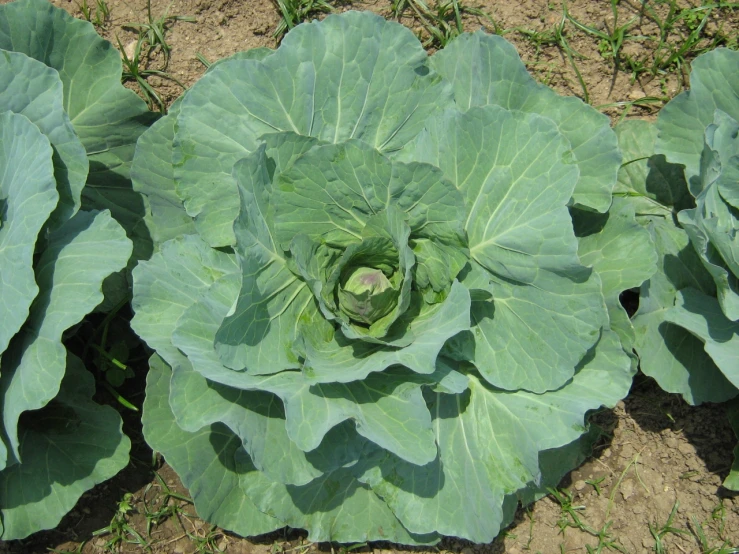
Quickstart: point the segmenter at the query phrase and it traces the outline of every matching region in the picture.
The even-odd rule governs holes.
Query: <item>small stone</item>
[[[606,448],[603,452],[603,456],[606,458],[610,458],[612,454],[612,452],[610,448]]]
[[[665,439],[665,442],[666,446],[672,449],[674,449],[678,447],[678,442],[676,438],[672,437]]]
[[[134,40],[126,44],[124,48],[124,52],[127,58],[130,60],[134,58],[137,42],[138,41]]]
[[[690,444],[686,442],[685,442],[678,444],[678,450],[682,453],[688,455],[694,454],[695,452],[695,448]]]
[[[634,494],[634,483],[631,479],[627,479],[622,482],[620,486],[620,492],[625,501]]]
[[[581,491],[585,488],[586,484],[584,480],[577,480],[574,484],[574,486],[575,490],[580,491]]]

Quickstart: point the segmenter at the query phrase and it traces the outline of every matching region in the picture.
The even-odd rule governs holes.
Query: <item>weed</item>
[[[93,536],[112,536],[106,541],[104,548],[110,552],[116,552],[123,543],[128,544],[137,545],[143,552],[151,552],[151,545],[141,534],[128,524],[127,515],[134,511],[132,504],[134,496],[130,493],[126,493],[118,504],[118,507],[109,525],[92,533]]]
[[[110,21],[110,9],[106,1],[107,0],[95,0],[95,4],[94,9],[88,2],[88,0],[82,0],[82,2],[77,5],[84,19],[92,24],[99,29],[101,29]]]
[[[595,479],[585,480],[585,483],[592,486],[596,492],[597,496],[601,496],[601,492],[600,484],[607,478],[604,476],[599,477],[601,478]]]
[[[654,525],[649,524],[649,530],[655,542],[655,544],[653,548],[656,554],[666,554],[666,550],[662,540],[669,534],[684,535],[689,533],[687,530],[678,528],[673,526],[673,521],[679,508],[679,502],[676,500],[673,506],[665,524],[660,527],[655,523]]]
[[[320,13],[328,13],[332,11],[332,8],[326,0],[273,0],[279,10],[282,17],[278,25],[273,34],[274,39],[279,40],[291,29],[311,16]]]
[[[171,49],[170,45],[166,42],[166,33],[174,22],[181,21],[192,23],[196,22],[196,18],[190,16],[172,15],[168,15],[169,6],[160,17],[156,18],[152,15],[151,6],[151,0],[147,0],[147,22],[143,23],[128,23],[123,26],[135,29],[139,32],[139,39],[143,39],[149,46],[147,57],[158,47],[164,56],[164,69],[168,65]]]
[[[590,100],[588,89],[577,64],[574,59],[585,59],[585,57],[574,50],[570,45],[566,37],[566,25],[570,18],[566,3],[562,4],[562,16],[558,23],[554,24],[552,28],[545,31],[535,31],[524,28],[516,28],[515,30],[530,40],[535,46],[537,56],[543,45],[554,45],[565,54],[575,73],[583,93],[583,100],[589,104]]]
[[[612,521],[607,521],[600,529],[596,529],[589,525],[580,517],[580,513],[585,511],[586,507],[581,505],[575,506],[573,503],[574,497],[572,492],[565,489],[559,490],[552,488],[546,489],[561,507],[561,514],[557,524],[560,529],[560,533],[564,533],[565,529],[569,527],[578,529],[596,538],[599,542],[594,546],[586,545],[585,547],[588,554],[599,554],[606,550],[616,551],[626,553],[626,551],[616,540],[609,531]]]
[[[399,20],[409,8],[428,35],[426,39],[422,41],[425,47],[443,48],[455,38],[465,31],[461,16],[465,14],[480,17],[489,23],[495,34],[504,34],[505,32],[488,13],[480,9],[467,6],[459,0],[436,0],[432,7],[423,0],[393,0],[391,10],[392,16]]]
[[[147,81],[148,77],[155,76],[172,81],[184,89],[186,88],[180,81],[165,71],[160,69],[155,69],[142,67],[142,48],[145,42],[145,38],[141,35],[137,39],[134,49],[133,54],[130,59],[119,39],[117,39],[119,48],[121,52],[123,65],[122,78],[122,82],[134,82],[138,84],[140,90],[150,109],[154,110],[156,106],[163,114],[166,110],[166,105],[154,88]]]
[[[609,29],[606,21],[604,24],[607,32],[602,31],[579,21],[570,15],[567,15],[568,20],[578,29],[586,33],[599,39],[599,51],[604,58],[613,60],[615,70],[619,71],[621,57],[620,52],[625,40],[645,40],[646,37],[626,34],[638,19],[637,15],[624,25],[618,26],[618,19],[619,15],[618,8],[618,0],[611,0],[611,8],[614,19],[614,25],[613,30]]]
[[[739,554],[739,546],[732,546],[725,535],[726,513],[722,498],[714,508],[711,515],[711,522],[707,523],[715,530],[716,538],[712,540],[708,537],[703,524],[700,523],[695,516],[691,516],[692,524],[690,530],[698,543],[700,547],[701,554]],[[717,545],[712,544],[716,542],[721,543]]]

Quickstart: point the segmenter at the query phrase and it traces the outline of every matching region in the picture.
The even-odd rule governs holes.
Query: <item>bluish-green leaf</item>
[[[58,198],[52,162],[52,148],[47,138],[24,116],[7,112],[0,115],[0,199],[2,206],[0,213],[0,322],[0,355],[4,352],[13,336],[17,333],[27,318],[31,303],[38,292],[33,269],[33,256],[39,233],[57,204]]]
[[[440,458],[424,467],[413,466],[390,456],[379,457],[380,465],[369,469],[361,479],[383,497],[406,527],[413,532],[422,533],[429,529],[479,542],[490,542],[496,537],[505,518],[503,513],[504,497],[539,479],[538,453],[542,450],[560,447],[573,441],[585,431],[584,418],[587,411],[603,405],[612,406],[628,392],[633,374],[630,361],[614,333],[606,331],[598,344],[584,362],[571,383],[559,390],[541,395],[525,392],[503,392],[470,375],[470,391],[462,395],[435,394],[430,402]]]
[[[194,223],[185,210],[181,199],[177,196],[172,156],[176,119],[178,115],[182,96],[170,108],[168,114],[155,123],[143,133],[137,142],[131,169],[131,177],[134,190],[142,194],[146,209],[145,222],[156,247],[170,239],[195,233]]]
[[[235,369],[244,369],[253,375],[276,373],[284,369],[298,368],[298,360],[291,350],[302,314],[312,306],[315,301],[308,287],[288,268],[284,253],[279,247],[273,233],[271,217],[268,213],[271,194],[271,182],[264,145],[258,151],[238,163],[235,169],[241,201],[241,211],[234,227],[237,237],[237,251],[242,274],[241,290],[233,312],[223,322],[215,337],[216,348],[224,364]]]
[[[518,110],[550,118],[570,144],[573,158],[579,170],[579,178],[572,194],[573,202],[605,213],[610,204],[611,194],[621,160],[616,144],[616,139],[605,116],[575,97],[560,96],[547,86],[537,83],[527,71],[514,46],[501,37],[479,31],[473,34],[463,34],[430,58],[430,66],[452,83],[455,103],[464,112],[475,106],[497,105],[510,110]]]
[[[357,480],[353,468],[343,468],[332,471],[302,487],[288,486],[265,479],[264,475],[254,471],[250,460],[243,451],[236,456],[245,475],[241,487],[257,505],[268,514],[281,519],[289,526],[307,529],[309,541],[361,542],[381,540],[410,545],[433,544],[439,540],[437,534],[416,535],[408,532],[398,520],[383,499]]]
[[[103,279],[110,274],[123,268],[131,255],[132,245],[121,226],[106,212],[90,212],[80,211],[52,234],[35,267],[36,280],[40,292],[32,304],[29,316],[23,329],[13,340],[3,358],[2,374],[0,378],[0,394],[4,395],[3,410],[3,423],[16,457],[19,456],[19,444],[18,419],[23,412],[41,408],[56,396],[66,368],[67,353],[62,341],[62,334],[95,308],[103,299],[101,288]]]
[[[59,197],[59,202],[47,226],[52,230],[74,215],[81,205],[81,194],[88,172],[88,162],[85,150],[76,135],[68,116],[63,108],[63,86],[57,71],[36,60],[18,52],[0,51],[0,112],[8,111],[25,115],[50,142],[54,150],[54,176]]]
[[[704,343],[705,350],[725,376],[735,387],[739,389],[739,322],[728,320],[722,311],[717,300],[695,289],[686,288],[678,292],[675,306],[665,314],[665,320],[686,329]]]
[[[56,70],[63,84],[63,107],[87,153],[90,165],[86,185],[83,190],[82,205],[87,209],[110,210],[114,218],[122,224],[133,242],[137,259],[148,257],[151,247],[147,229],[143,221],[144,205],[140,195],[132,190],[129,174],[136,141],[141,134],[156,118],[137,94],[121,84],[122,66],[120,53],[113,45],[99,36],[91,23],[74,18],[64,10],[44,0],[25,0],[0,6],[0,49],[24,53]]]
[[[656,145],[656,152],[665,155],[669,162],[685,165],[685,176],[689,183],[698,177],[700,170],[700,160],[704,144],[704,130],[713,122],[715,109],[719,109],[731,115],[736,119],[739,115],[739,52],[723,48],[719,48],[700,56],[691,63],[690,90],[680,94],[662,108],[656,123],[658,134]]]
[[[232,171],[235,162],[257,149],[259,137],[266,133],[290,131],[332,143],[356,138],[384,152],[399,149],[417,134],[429,114],[451,101],[448,85],[425,67],[426,53],[411,32],[398,24],[369,13],[351,12],[298,27],[285,38],[278,50],[261,61],[239,60],[224,62],[204,76],[188,93],[183,102],[175,144],[175,162],[179,193],[184,199],[188,214],[194,217],[200,234],[213,246],[231,245],[235,239],[230,225],[239,213]]]
[[[94,380],[79,359],[67,353],[64,362],[66,369],[58,395],[41,410],[33,413],[23,420],[23,431],[20,437],[20,456],[23,462],[0,471],[0,512],[4,526],[3,541],[24,538],[37,531],[56,527],[64,515],[73,508],[82,494],[97,484],[111,478],[127,465],[131,441],[123,434],[121,417],[111,406],[100,406],[91,400],[95,390]]]
[[[244,493],[239,485],[246,476],[236,462],[235,454],[241,447],[241,440],[223,424],[214,424],[195,432],[185,432],[177,425],[168,402],[171,370],[162,359],[155,355],[151,358],[142,420],[144,436],[148,444],[161,453],[177,473],[192,497],[199,516],[212,523],[245,536],[264,534],[284,526],[283,522],[262,513]]]
[[[567,205],[578,177],[578,167],[573,164],[569,144],[552,121],[541,116],[511,111],[492,105],[461,113],[453,109],[427,121],[426,128],[409,148],[413,158],[438,166],[449,180],[457,186],[465,197],[467,213],[464,226],[468,236],[471,257],[490,271],[508,279],[524,282],[532,282],[541,269],[579,278],[588,275],[577,256],[577,242],[573,232]]]
[[[493,277],[485,289],[493,298],[473,301],[471,311],[472,335],[467,337],[458,355],[474,364],[486,380],[495,386],[510,390],[520,389],[541,392],[558,388],[571,378],[577,365],[598,339],[601,327],[609,325],[600,280],[595,273],[587,281],[580,283],[543,271],[540,277],[530,285],[501,280]]]
[[[636,222],[633,204],[624,198],[614,198],[605,226],[597,233],[590,234],[580,239],[578,252],[582,263],[592,267],[600,279],[610,318],[610,328],[618,334],[627,352],[632,352],[635,339],[633,328],[628,315],[619,300],[620,294],[626,290],[639,287],[657,271],[657,255],[649,232]],[[587,219],[588,213],[582,212],[579,217]]]
[[[653,214],[668,217],[672,210],[678,210],[692,207],[694,203],[685,181],[684,168],[677,164],[667,162],[663,154],[657,156],[654,152],[657,130],[655,125],[644,120],[626,120],[616,126],[615,130],[623,156],[623,163],[618,174],[618,180],[614,188],[614,197],[625,197],[633,206],[637,216]]]
[[[666,312],[674,306],[677,291],[689,287],[697,289],[710,296],[715,296],[715,285],[710,275],[706,272],[685,231],[675,226],[670,218],[654,217],[649,220],[647,227],[653,239],[658,255],[658,271],[641,287],[639,308],[633,319],[636,338],[635,348],[640,358],[640,367],[645,374],[656,379],[661,388],[669,392],[681,394],[690,404],[699,404],[706,401],[720,402],[737,395],[737,390],[730,384],[703,349],[700,341],[684,329],[665,321]]]

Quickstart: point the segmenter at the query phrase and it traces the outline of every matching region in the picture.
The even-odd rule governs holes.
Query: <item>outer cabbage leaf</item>
[[[171,370],[159,356],[155,355],[150,360],[150,370],[147,376],[147,387],[142,420],[144,436],[153,449],[162,453],[189,490],[199,516],[215,524],[243,535],[258,535],[283,527],[284,523],[260,512],[240,488],[239,483],[245,476],[234,460],[234,454],[241,446],[241,441],[223,424],[214,424],[195,432],[186,432],[179,427],[168,404]]]
[[[49,237],[48,245],[35,265],[36,280],[40,292],[32,304],[29,316],[20,333],[16,335],[3,356],[2,374],[0,378],[0,394],[3,398],[3,423],[14,454],[19,459],[19,445],[18,420],[23,412],[41,408],[56,396],[66,368],[67,352],[61,341],[63,332],[78,322],[103,300],[101,285],[104,278],[124,267],[131,254],[132,246],[120,225],[113,220],[108,212],[86,212],[80,211]]]
[[[146,212],[144,219],[155,247],[170,239],[196,233],[192,219],[188,216],[176,191],[172,158],[176,119],[179,113],[182,96],[169,109],[168,114],[155,123],[141,135],[137,142],[131,169],[131,177],[134,190],[142,193]]]
[[[615,194],[634,207],[637,222],[649,232],[657,254],[657,271],[650,279],[641,285],[639,307],[632,320],[635,336],[634,347],[640,359],[640,368],[647,375],[656,379],[665,391],[681,394],[691,405],[709,401],[724,401],[738,393],[704,351],[699,340],[685,330],[665,320],[666,312],[674,305],[677,292],[686,287],[692,287],[714,296],[717,289],[691,244],[687,233],[677,225],[677,211],[694,205],[682,168],[666,161],[663,155],[655,153],[656,127],[646,122],[621,123],[616,130],[624,156],[624,160]]]
[[[725,113],[716,110],[714,123],[708,126],[705,132],[705,145],[701,161],[700,173],[693,190],[696,195],[696,209],[680,211],[678,220],[688,234],[706,269],[712,276],[716,284],[719,301],[726,316],[733,321],[739,320],[739,240],[737,236],[739,221],[736,216],[736,209],[724,200],[724,194],[730,198],[739,191],[739,123]]]
[[[605,223],[599,228],[604,216],[597,216],[578,210],[574,217],[577,231],[583,235],[579,242],[579,255],[583,264],[593,267],[600,279],[610,319],[610,328],[618,334],[626,352],[631,352],[635,342],[635,334],[627,313],[620,302],[620,294],[626,290],[639,287],[657,271],[657,255],[649,232],[636,222],[633,204],[626,199],[615,198],[607,215]]]
[[[615,179],[621,161],[615,137],[605,116],[576,98],[560,96],[547,86],[538,83],[530,76],[514,47],[501,37],[480,32],[462,35],[430,58],[430,67],[452,83],[454,99],[458,107],[464,111],[476,106],[497,105],[510,110],[517,110],[549,117],[571,145],[573,158],[579,170],[579,177],[571,194],[573,203],[604,212],[608,210]]]
[[[452,109],[427,121],[426,128],[404,152],[401,158],[409,157],[438,166],[465,196],[468,214],[465,222],[473,265],[463,282],[469,289],[487,290],[494,298],[472,303],[474,346],[468,341],[460,356],[473,362],[489,382],[507,389],[524,389],[540,392],[557,388],[572,377],[574,368],[597,339],[600,328],[608,322],[598,277],[588,278],[588,269],[581,265],[577,252],[578,246],[567,207],[578,173],[577,167],[568,161],[570,147],[552,121],[538,115],[508,111],[496,106],[487,106],[462,113]],[[473,274],[482,275],[477,284],[471,281]]]
[[[730,384],[703,349],[700,341],[684,329],[668,322],[665,316],[674,305],[678,291],[690,286],[711,296],[715,295],[715,286],[692,246],[686,233],[669,220],[654,217],[647,225],[658,254],[658,272],[641,287],[639,308],[633,320],[636,336],[635,348],[641,360],[640,369],[647,375],[655,378],[662,388],[669,392],[681,394],[686,401],[692,404],[699,404],[706,401],[719,402],[735,396],[738,391]]]
[[[393,513],[384,500],[356,478],[358,470],[354,468],[342,468],[327,472],[323,476],[302,487],[286,485],[266,479],[264,475],[253,471],[253,465],[242,450],[237,453],[237,460],[240,464],[241,470],[247,473],[247,478],[242,481],[242,488],[256,503],[259,507],[271,515],[280,517],[290,526],[308,529],[308,539],[315,542],[332,541],[340,542],[371,541],[381,540],[411,545],[434,544],[440,539],[435,533],[421,534],[409,533]]]
[[[143,194],[146,211],[144,219],[155,247],[172,238],[195,233],[194,223],[185,210],[181,199],[177,196],[173,162],[173,145],[176,122],[184,96],[180,96],[169,108],[168,113],[144,132],[137,141],[133,160],[131,166],[131,178],[134,190]],[[274,52],[268,48],[254,48],[214,62],[208,69],[209,72],[225,61],[240,59],[251,59],[260,60]]]
[[[62,106],[63,86],[58,74],[55,70],[38,61],[28,57],[23,53],[0,51],[0,112],[7,111],[24,115],[47,137],[54,149],[54,174],[59,200],[54,213],[46,226],[53,228],[57,227],[76,213],[81,203],[81,192],[86,180],[88,171],[88,162],[84,148],[77,137],[68,116]]]
[[[660,112],[656,125],[658,135],[655,149],[658,154],[664,154],[669,162],[685,165],[685,177],[691,185],[699,179],[701,158],[704,147],[704,131],[714,120],[714,112],[718,109],[736,117],[739,112],[739,53],[725,48],[719,48],[698,57],[691,63],[690,90],[682,93],[667,104]]]
[[[236,189],[231,173],[234,163],[257,148],[259,136],[270,132],[289,131],[331,142],[357,138],[382,151],[395,151],[416,135],[428,115],[451,101],[448,86],[425,68],[426,52],[408,29],[370,13],[350,12],[339,17],[331,15],[321,22],[299,26],[283,40],[279,49],[262,60],[236,60],[224,62],[204,76],[188,93],[183,102],[176,135],[174,157],[178,194],[184,199],[187,213],[194,217],[198,232],[213,246],[233,245],[234,237],[231,226],[239,211]],[[230,125],[220,125],[219,121],[229,121]]]
[[[664,156],[655,154],[655,142],[657,138],[657,129],[655,125],[643,120],[627,120],[615,127],[615,131],[618,138],[618,145],[623,155],[623,163],[618,174],[618,179],[613,192],[614,197],[625,197],[633,206],[637,216],[658,215],[669,217],[672,212],[693,207],[694,201],[688,190],[683,169],[680,165],[667,162]]]
[[[54,209],[59,198],[56,188],[50,143],[25,116],[7,112],[0,115],[0,173],[3,177],[0,183],[0,197],[3,207],[0,217],[0,322],[0,353],[4,352],[13,336],[18,332],[28,315],[29,308],[38,291],[33,272],[33,256],[39,232]]]
[[[728,320],[722,311],[715,297],[708,296],[695,289],[685,288],[678,293],[675,307],[668,311],[665,316],[666,321],[673,323],[687,330],[704,342],[706,351],[721,370],[725,376],[735,387],[739,388],[739,323]]]
[[[3,540],[21,539],[39,530],[55,528],[68,511],[72,509],[82,494],[97,484],[111,478],[127,465],[130,441],[122,432],[122,422],[118,413],[110,406],[101,406],[90,400],[95,391],[93,378],[76,357],[68,353],[66,363],[66,372],[60,386],[59,394],[41,410],[24,415],[21,421],[23,428],[20,445],[20,457],[23,461],[0,472],[0,511],[4,527]]]
[[[258,535],[288,525],[309,529],[309,540],[351,542],[359,537],[365,540],[386,540],[408,544],[429,544],[437,540],[435,535],[415,536],[407,532],[380,498],[356,480],[351,470],[342,468],[326,472],[325,476],[302,487],[286,485],[270,480],[267,475],[256,470],[238,437],[222,424],[214,424],[197,432],[185,432],[178,426],[168,405],[170,370],[162,360],[154,356],[147,380],[147,395],[144,410],[144,432],[148,442],[163,454],[180,476],[192,495],[199,515],[207,520],[244,535]],[[321,457],[317,456],[315,461],[320,467]],[[283,519],[272,517],[279,514]]]
[[[361,479],[383,497],[406,527],[413,532],[422,533],[430,529],[482,543],[493,541],[506,519],[504,497],[540,479],[538,452],[566,445],[582,434],[585,414],[602,404],[613,405],[627,393],[633,373],[630,362],[614,333],[606,331],[602,339],[586,359],[571,383],[559,390],[539,395],[526,392],[503,392],[470,375],[470,390],[462,395],[435,394],[429,399],[440,457],[431,464],[421,467],[411,465],[389,454],[379,454],[379,465],[369,469]]]
[[[57,71],[63,85],[63,107],[87,153],[90,169],[82,201],[84,208],[109,209],[134,241],[138,259],[147,256],[150,249],[150,238],[143,222],[144,208],[140,195],[132,190],[129,175],[136,140],[154,119],[143,100],[134,92],[121,84],[122,64],[118,50],[98,35],[91,24],[74,18],[65,11],[44,0],[21,0],[0,6],[0,49],[22,53],[43,63]]]

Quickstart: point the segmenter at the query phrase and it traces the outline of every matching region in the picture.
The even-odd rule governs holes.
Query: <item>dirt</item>
[[[673,553],[711,552],[709,548],[739,546],[739,495],[721,488],[721,482],[728,472],[735,440],[721,406],[688,407],[679,397],[665,393],[651,380],[639,375],[629,396],[613,410],[605,410],[594,417],[606,434],[584,465],[566,477],[557,490],[571,507],[570,516],[552,494],[526,510],[520,510],[513,525],[491,545],[477,545],[450,539],[442,542],[437,550],[466,554],[588,552],[620,551],[636,554],[658,551]],[[283,552],[335,552],[331,545],[309,545],[301,532],[287,531],[247,540],[213,528],[198,519],[189,503],[166,496],[166,489],[187,496],[175,473],[142,442],[138,417],[127,414],[125,428],[134,443],[132,463],[115,478],[88,492],[55,530],[39,533],[27,540],[0,544],[0,554],[40,554],[52,549],[58,552],[102,553],[114,546],[118,551],[184,554],[222,550],[230,554],[275,554]],[[211,62],[240,50],[263,46],[276,47],[273,32],[279,21],[278,11],[269,0],[151,0],[151,12],[155,18],[165,15],[195,16],[197,22],[171,21],[166,37],[172,53],[166,71],[186,87],[195,82],[206,69],[196,56],[200,54]],[[635,75],[622,58],[617,69],[612,59],[600,54],[600,40],[568,25],[565,35],[593,106],[618,105],[601,109],[615,120],[623,116],[651,118],[662,101],[677,94],[686,84],[687,67],[672,67],[664,73]],[[464,4],[485,10],[493,19],[465,15],[465,30],[498,29],[517,47],[530,71],[561,94],[586,96],[569,57],[557,45],[531,40],[531,32],[547,33],[560,23],[563,11],[559,1],[526,0],[516,3],[487,0]],[[99,32],[131,53],[138,33],[127,24],[146,20],[147,0],[107,0],[111,15]],[[610,1],[570,1],[569,14],[580,22],[600,30],[614,29]],[[642,3],[621,1],[618,24],[632,22],[626,33],[651,38],[659,32],[641,10]],[[721,36],[735,39],[739,32],[739,11],[709,19],[702,47]],[[650,64],[654,58],[654,40],[626,40],[622,51],[630,60]],[[343,3],[338,9],[367,9],[390,18],[391,0],[366,0]],[[149,78],[167,105],[180,95],[183,89],[172,80]],[[116,534],[92,534],[118,520],[124,542],[110,545]],[[382,554],[407,551],[392,545],[374,544],[357,550]],[[81,16],[78,0],[52,0],[76,16]],[[424,39],[428,36],[410,16],[401,19]],[[163,68],[164,57],[160,51],[149,62],[152,68]],[[629,104],[644,98],[662,99],[642,106]],[[161,518],[146,518],[145,513],[161,512]],[[152,546],[145,550],[135,533]],[[656,9],[664,17],[665,4],[656,4]],[[685,35],[690,29],[676,29]]]

